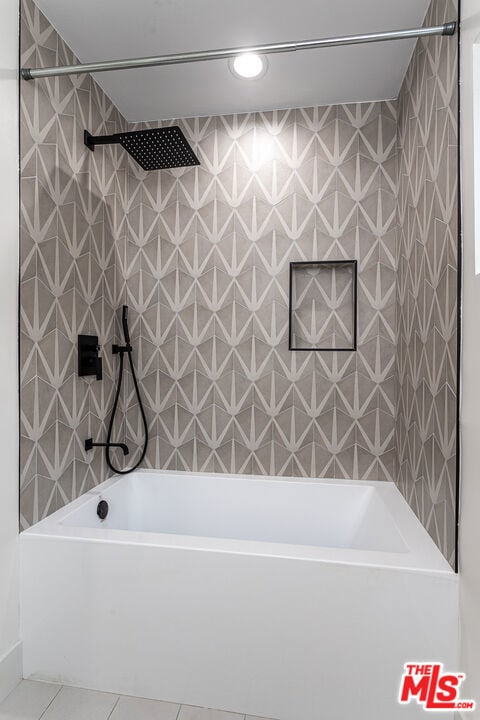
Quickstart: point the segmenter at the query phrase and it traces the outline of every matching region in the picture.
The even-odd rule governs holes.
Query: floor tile
[[[121,696],[110,717],[109,720],[176,720],[179,712],[180,706],[176,704],[165,702],[131,697]]]
[[[23,680],[4,700],[0,705],[0,720],[38,720],[61,689],[61,685]]]
[[[42,720],[107,720],[109,717],[118,699],[117,695],[106,693],[69,687],[63,687],[55,698],[42,717]]]
[[[245,716],[242,714],[232,713],[216,710],[190,706],[182,705],[180,711],[178,718],[178,720],[244,720]]]

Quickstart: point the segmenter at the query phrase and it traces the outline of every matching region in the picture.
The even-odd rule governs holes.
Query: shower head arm
[[[84,144],[93,152],[96,145],[119,144],[120,142],[120,134],[114,134],[102,136],[94,136],[90,134],[87,130],[84,130]]]

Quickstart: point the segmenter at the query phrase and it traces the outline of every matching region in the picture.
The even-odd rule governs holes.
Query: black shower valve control
[[[99,354],[100,346],[98,343],[98,336],[94,335],[78,335],[78,375],[83,377],[94,375],[97,380],[102,380],[102,358]]]

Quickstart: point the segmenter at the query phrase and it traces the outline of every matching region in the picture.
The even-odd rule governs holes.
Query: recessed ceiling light
[[[233,73],[238,77],[250,79],[261,77],[266,72],[267,66],[266,58],[255,53],[243,53],[230,60],[230,67]]]

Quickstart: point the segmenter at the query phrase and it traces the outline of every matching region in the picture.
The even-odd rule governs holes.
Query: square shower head
[[[155,170],[200,165],[199,161],[189,144],[182,131],[177,125],[169,127],[118,133],[118,141],[122,146],[144,170]]]

